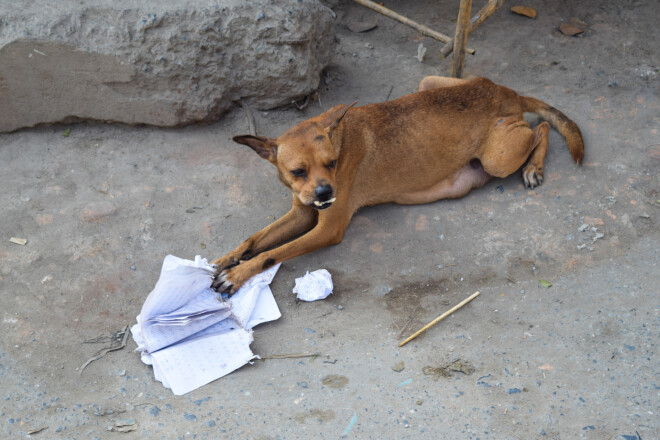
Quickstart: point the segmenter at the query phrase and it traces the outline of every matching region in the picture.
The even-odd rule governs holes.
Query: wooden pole
[[[471,18],[468,30],[468,36],[473,32],[490,16],[504,3],[504,0],[489,0],[487,4],[475,15]],[[451,41],[445,44],[441,51],[442,57],[448,57],[452,53],[454,44],[454,38]]]
[[[461,78],[463,74],[463,70],[465,58],[465,46],[467,39],[469,25],[472,0],[461,0],[460,3],[458,19],[454,39],[454,52],[452,60],[451,76],[457,78]]]
[[[415,333],[399,344],[399,347],[401,347],[409,342],[439,322],[477,297],[481,292],[477,291],[469,297],[464,300],[426,325]]]
[[[448,43],[452,38],[439,32],[433,30],[393,11],[370,0],[354,0],[355,2],[367,7],[388,17],[398,21],[414,29],[423,35],[435,39],[444,43]],[[465,51],[470,54],[474,54],[475,53],[474,49],[466,48]]]

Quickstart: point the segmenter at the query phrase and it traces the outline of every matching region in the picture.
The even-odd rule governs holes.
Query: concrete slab
[[[170,2],[121,0],[116,2],[88,1],[69,1],[54,3],[46,1],[21,1],[0,3],[0,130],[5,132],[40,124],[86,120],[171,126],[216,120],[240,99],[265,109],[286,105],[317,90],[321,72],[334,54],[334,36],[331,11],[315,0],[287,2],[225,0],[221,1]]]

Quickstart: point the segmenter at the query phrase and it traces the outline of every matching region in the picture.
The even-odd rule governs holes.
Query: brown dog
[[[280,180],[293,192],[293,207],[286,215],[252,236],[227,255],[214,261],[218,267],[213,285],[218,291],[233,293],[249,278],[277,263],[341,242],[352,216],[360,207],[382,203],[415,204],[427,203],[446,198],[458,198],[483,185],[493,176],[503,178],[513,173],[526,163],[522,172],[525,185],[533,188],[543,182],[543,163],[548,147],[549,123],[562,134],[575,161],[579,164],[583,157],[583,140],[577,125],[558,110],[536,99],[522,96],[485,78],[468,80],[439,77],[426,77],[421,81],[418,92],[388,102],[357,107],[338,105],[318,116],[302,122],[275,139],[247,135],[234,137],[235,142],[246,145],[277,167]],[[532,130],[523,117],[524,112],[535,112],[547,120]]]

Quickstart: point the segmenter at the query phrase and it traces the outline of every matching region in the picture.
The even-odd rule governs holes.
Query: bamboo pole
[[[444,43],[448,43],[452,38],[439,32],[433,30],[410,19],[376,3],[370,0],[354,0],[355,2],[367,7],[388,17],[398,21],[414,29],[423,35],[435,39]],[[466,48],[465,51],[470,54],[474,54],[475,53],[474,49]]]
[[[489,0],[487,4],[475,15],[471,18],[468,30],[468,36],[473,32],[504,3],[504,0]],[[441,51],[442,57],[448,57],[452,53],[454,44],[454,39],[451,39],[451,41],[445,44]]]
[[[469,297],[450,309],[416,332],[398,345],[400,348],[427,330],[468,303],[478,296],[481,292],[477,291]]]
[[[454,53],[452,58],[451,75],[453,77],[458,78],[462,77],[465,58],[465,46],[467,39],[469,25],[472,0],[461,0],[460,3],[458,18],[454,40]]]

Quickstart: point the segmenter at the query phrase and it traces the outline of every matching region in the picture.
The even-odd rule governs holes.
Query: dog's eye
[[[335,168],[337,161],[335,160],[333,160],[327,164],[326,167],[331,170],[331,169]]]
[[[290,171],[293,176],[296,177],[305,177],[306,175],[306,171],[303,169],[295,169]]]

